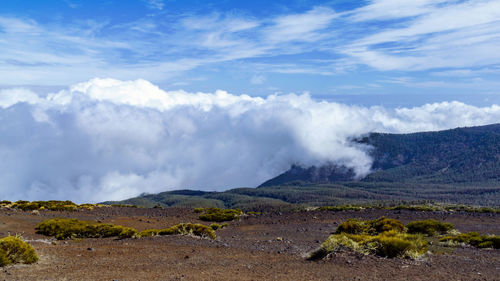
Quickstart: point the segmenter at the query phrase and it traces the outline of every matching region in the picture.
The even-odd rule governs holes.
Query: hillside
[[[273,186],[257,188],[238,188],[220,192],[209,192],[185,190],[178,190],[153,194],[147,194],[121,201],[114,201],[102,202],[106,204],[130,204],[147,207],[159,206],[164,207],[204,207],[237,208],[247,211],[253,210],[258,211],[268,208],[277,208],[286,209],[295,205],[314,206],[356,204],[379,204],[390,205],[416,203],[428,203],[433,202],[449,204],[463,204],[481,206],[500,206],[500,188],[496,186],[481,186],[430,184],[416,184],[380,182],[342,182],[334,184],[313,184]]]
[[[296,204],[314,206],[352,204],[368,204],[379,203],[396,204],[400,202],[433,202],[493,206],[500,206],[500,124],[486,126],[454,129],[444,131],[407,134],[387,134],[375,133],[358,140],[358,142],[371,145],[374,149],[370,152],[374,160],[372,168],[374,172],[361,180],[353,181],[354,174],[352,170],[334,165],[327,165],[320,167],[301,167],[295,164],[286,172],[264,183],[258,188],[238,188],[220,192],[209,192],[186,190],[179,190],[145,195],[117,202],[104,202],[110,204],[132,204],[151,207],[156,206],[180,206],[240,208],[246,210],[257,210],[267,207],[285,207]]]
[[[369,154],[373,157],[372,173],[363,178],[362,182],[391,182],[448,184],[467,183],[474,185],[487,182],[492,183],[500,182],[500,124],[485,126],[453,129],[443,131],[406,134],[388,134],[374,133],[356,141],[373,147]],[[341,181],[351,180],[355,177],[351,169],[330,164],[319,167],[301,167],[295,164],[286,172],[265,182],[261,186],[280,185],[295,181],[299,181],[307,183],[330,183]]]

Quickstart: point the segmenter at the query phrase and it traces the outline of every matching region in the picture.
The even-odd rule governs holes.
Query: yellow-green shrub
[[[204,213],[199,216],[199,219],[205,221],[212,221],[216,222],[231,221],[235,219],[240,217],[242,215],[242,211],[238,209],[230,209],[210,208],[204,208]]]
[[[350,211],[352,210],[357,211],[365,209],[365,207],[360,206],[346,205],[343,205],[339,206],[323,206],[319,208],[319,210],[328,211]]]
[[[404,225],[400,221],[393,219],[382,217],[375,220],[369,220],[349,219],[338,226],[338,227],[335,233],[338,234],[342,233],[353,234],[366,234],[373,235],[388,231],[404,232]]]
[[[178,234],[183,235],[191,235],[203,237],[208,237],[214,239],[216,238],[215,231],[211,227],[200,224],[185,223],[181,223],[166,229],[159,230],[158,235],[174,235]]]
[[[32,202],[21,200],[15,202],[10,204],[10,206],[24,211],[39,210],[65,211],[75,211],[81,209],[92,209],[95,207],[99,207],[104,206],[99,204],[87,204],[89,203],[78,205],[71,201],[60,201],[56,200],[42,201],[34,201]]]
[[[12,236],[8,236],[0,239],[0,266],[4,266],[10,264],[22,263],[29,264],[33,263],[38,261],[38,257],[35,251],[32,246],[17,237]]]
[[[54,218],[42,222],[36,226],[37,233],[49,236],[53,236],[60,240],[70,238],[91,238],[110,237],[117,236],[123,238],[131,237],[135,234],[134,229],[126,227],[109,224],[91,222],[74,219]]]
[[[18,201],[12,206],[25,211],[32,210],[37,210],[44,209],[58,211],[75,211],[79,206],[71,201],[64,201],[50,200],[48,201],[35,201],[31,202],[25,201]]]
[[[405,258],[416,258],[426,252],[427,248],[427,241],[420,236],[402,233],[394,231],[389,231],[374,235],[359,234],[361,235],[343,233],[331,235],[317,250],[311,253],[309,259],[314,260],[323,258],[329,254],[337,251],[342,248],[346,248],[364,254],[374,254],[380,256],[394,258],[394,257]]]
[[[228,226],[228,224],[227,223],[221,224],[213,223],[208,226],[214,230],[222,229],[223,228]]]
[[[121,239],[130,238],[134,237],[137,233],[137,230],[133,229],[135,228],[127,227],[123,227],[122,230],[118,236]]]
[[[456,236],[446,236],[439,239],[439,241],[446,245],[455,245],[461,243],[466,243],[478,248],[491,248],[500,249],[500,236],[496,235],[482,235],[476,232],[470,232],[468,233],[460,234]]]
[[[380,218],[375,220],[367,221],[369,222],[370,228],[369,233],[372,234],[376,234],[388,231],[403,232],[405,230],[404,226],[399,220],[382,217]]]
[[[12,203],[12,202],[7,200],[4,200],[0,201],[0,206],[2,206],[11,205]]]
[[[391,258],[395,257],[406,258],[416,258],[426,252],[428,243],[422,236],[416,235],[394,232],[396,231],[388,231],[380,234],[374,237],[371,241],[376,243],[375,248],[376,254],[380,256],[390,257]]]
[[[148,230],[144,230],[136,234],[137,239],[138,238],[147,237],[151,237],[156,236],[158,235],[160,230],[156,229],[146,229]]]
[[[440,234],[444,234],[454,229],[453,225],[449,223],[443,223],[436,220],[430,219],[425,220],[411,222],[406,225],[408,233],[417,234],[423,234],[433,236]]]
[[[194,208],[194,212],[197,213],[202,213],[204,210],[204,208]]]
[[[367,233],[369,228],[365,221],[364,221],[357,219],[348,219],[348,220],[342,223],[337,227],[336,234],[344,233],[351,234],[358,234]]]

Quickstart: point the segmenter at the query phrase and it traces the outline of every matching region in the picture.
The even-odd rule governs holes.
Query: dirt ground
[[[438,252],[416,261],[384,258],[359,255],[347,252],[341,253],[327,260],[308,261],[304,258],[333,232],[338,224],[349,218],[373,219],[383,216],[398,219],[405,223],[414,220],[430,218],[453,223],[460,232],[477,231],[484,234],[500,234],[500,214],[397,211],[373,210],[334,212],[319,211],[276,213],[245,217],[238,221],[229,222],[230,226],[217,232],[217,240],[186,236],[165,236],[120,240],[109,238],[60,241],[34,233],[36,224],[48,218],[63,217],[98,221],[133,227],[139,230],[154,228],[165,228],[181,222],[208,223],[199,221],[192,209],[174,208],[162,209],[100,208],[90,211],[66,212],[41,211],[39,215],[15,210],[0,210],[0,236],[20,234],[35,248],[41,260],[33,265],[16,265],[0,268],[0,280],[247,280],[492,280],[500,280],[500,250],[477,249],[468,247],[450,248],[436,248]]]

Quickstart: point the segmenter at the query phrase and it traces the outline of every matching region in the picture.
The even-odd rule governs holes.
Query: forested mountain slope
[[[485,126],[453,129],[443,131],[406,134],[390,134],[374,133],[355,141],[372,146],[370,153],[373,159],[372,172],[361,180],[367,182],[402,182],[425,183],[491,183],[500,181],[500,124]],[[297,165],[293,165],[290,170],[262,184],[261,186],[279,185],[296,181],[307,183],[330,183],[354,179],[354,173],[349,169],[330,164],[319,167],[301,167]]]

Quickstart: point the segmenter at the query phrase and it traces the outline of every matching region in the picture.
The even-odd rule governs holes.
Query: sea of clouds
[[[183,91],[164,91],[146,80],[125,81],[97,78],[48,95],[40,95],[27,89],[17,88],[0,90],[0,199],[23,200],[70,199],[79,202],[90,202],[125,199],[146,192],[151,193],[183,188],[210,190],[222,190],[234,187],[255,186],[287,170],[291,164],[316,165],[330,161],[352,167],[360,177],[370,172],[371,161],[366,148],[353,143],[349,140],[374,131],[397,133],[437,130],[465,126],[481,125],[500,122],[500,106],[477,107],[458,102],[427,104],[419,107],[389,109],[381,107],[365,107],[315,100],[307,94],[271,95],[265,98],[231,94],[224,91],[212,93],[190,93]]]

